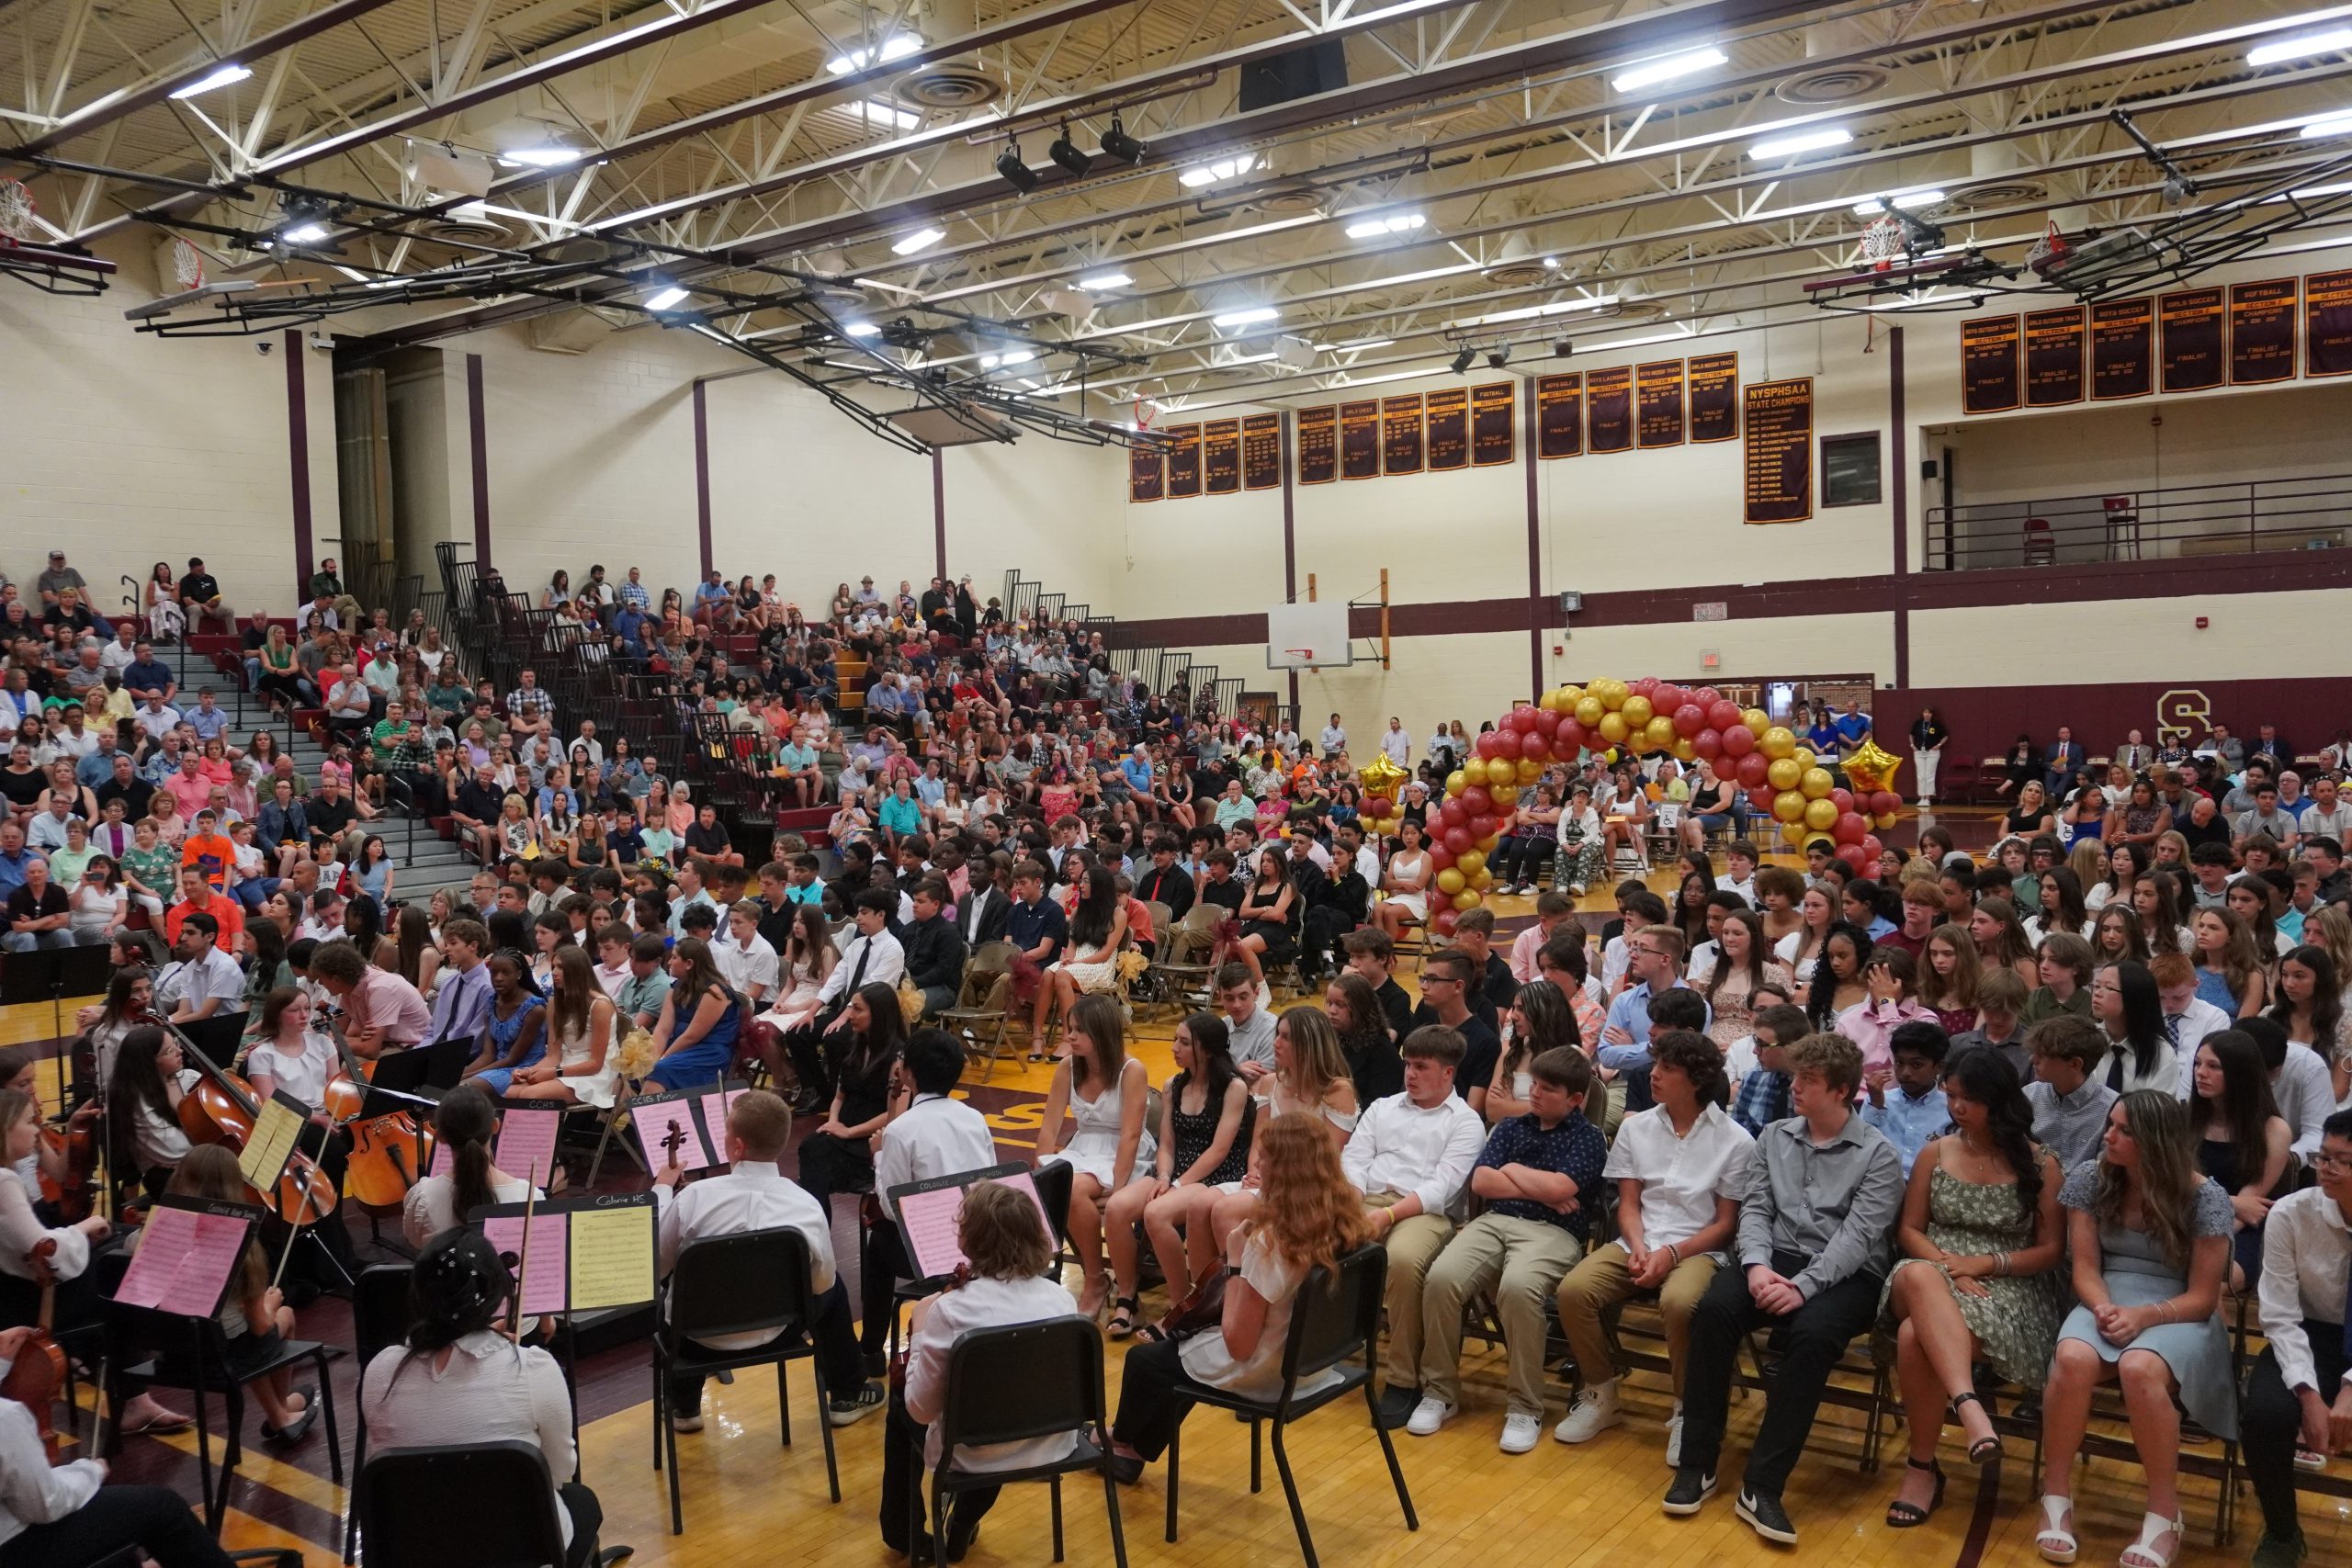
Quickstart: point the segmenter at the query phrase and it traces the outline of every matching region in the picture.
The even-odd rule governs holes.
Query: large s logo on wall
[[[2192,743],[2205,739],[2211,732],[2211,702],[2203,692],[2194,689],[2174,689],[2164,692],[2157,700],[2157,738],[2159,742],[2184,738]]]

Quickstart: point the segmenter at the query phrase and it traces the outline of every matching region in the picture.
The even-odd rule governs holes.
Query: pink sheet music
[[[658,1172],[669,1159],[662,1144],[673,1122],[685,1137],[677,1153],[678,1163],[686,1172],[708,1168],[716,1163],[710,1151],[705,1150],[694,1120],[691,1099],[682,1098],[649,1103],[633,1103],[629,1110],[650,1167]]]
[[[436,1139],[434,1156],[428,1174],[432,1176],[448,1176],[454,1173],[454,1146],[447,1139]]]
[[[523,1280],[522,1311],[526,1316],[560,1314],[568,1308],[568,1266],[569,1214],[563,1211],[541,1211],[532,1215],[526,1276]],[[521,1215],[486,1218],[483,1222],[484,1235],[501,1254],[523,1252],[524,1223]]]
[[[713,1153],[721,1163],[725,1162],[727,1119],[733,1104],[748,1090],[739,1088],[722,1094],[715,1090],[702,1095],[699,1102]]]
[[[965,1190],[961,1187],[943,1187],[898,1199],[898,1222],[917,1277],[927,1279],[947,1275],[965,1260],[958,1240],[956,1223]],[[1051,1235],[1051,1227],[1029,1172],[1023,1171],[1000,1179],[1025,1192],[1035,1205],[1040,1223]]]
[[[250,1225],[241,1219],[159,1205],[153,1210],[115,1299],[125,1303],[189,1316],[209,1316],[217,1308],[231,1273],[241,1258]]]
[[[528,1110],[510,1105],[503,1111],[492,1161],[498,1168],[544,1190],[551,1175],[559,1129],[563,1114],[560,1109]]]

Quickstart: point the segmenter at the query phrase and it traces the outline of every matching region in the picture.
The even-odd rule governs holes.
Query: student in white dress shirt
[[[885,1390],[864,1377],[845,1289],[836,1274],[829,1216],[810,1194],[781,1175],[776,1164],[790,1145],[792,1111],[779,1097],[763,1089],[743,1092],[729,1110],[723,1154],[730,1170],[687,1184],[674,1156],[656,1173],[658,1271],[668,1277],[684,1247],[699,1238],[790,1228],[806,1238],[810,1264],[813,1313],[808,1327],[831,1391],[828,1419],[838,1427],[882,1409]],[[673,1426],[680,1432],[700,1431],[703,1377],[686,1374],[673,1381],[670,1394]],[[772,1330],[716,1337],[706,1345],[714,1351],[743,1350],[772,1342]]]
[[[726,913],[727,936],[712,941],[713,956],[729,986],[746,997],[756,1010],[774,1001],[778,994],[780,965],[775,948],[759,934],[758,924],[763,910],[755,903],[746,899],[733,905]]]
[[[2246,1461],[2264,1515],[2265,1530],[2251,1561],[2260,1568],[2290,1568],[2307,1553],[2297,1515],[2292,1463],[2297,1447],[2320,1454],[2352,1452],[2352,1354],[2348,1354],[2346,1315],[2352,1272],[2352,1111],[2339,1111],[2327,1118],[2315,1167],[2318,1186],[2291,1193],[2272,1206],[2266,1223],[2258,1298],[2261,1326],[2268,1346],[2255,1365],[2240,1415]]]
[[[912,1275],[912,1265],[899,1230],[892,1190],[910,1183],[988,1168],[1000,1163],[992,1133],[979,1111],[952,1097],[967,1059],[960,1043],[942,1029],[925,1028],[910,1036],[903,1059],[904,1100],[894,1105],[891,1119],[876,1139],[874,1190],[883,1213],[869,1231],[862,1272],[861,1348],[869,1358],[881,1353],[889,1325],[895,1280]]]
[[[912,1307],[903,1396],[891,1404],[886,1443],[879,1520],[883,1540],[894,1551],[920,1555],[931,1543],[924,1533],[909,1541],[910,1488],[915,1529],[922,1532],[924,1481],[910,1462],[915,1444],[922,1443],[924,1470],[936,1466],[943,1456],[935,1423],[946,1405],[950,1351],[965,1331],[1032,1323],[1076,1314],[1076,1304],[1067,1290],[1046,1273],[1054,1245],[1029,1195],[1005,1184],[985,1180],[967,1191],[958,1216],[958,1242],[971,1270],[967,1282],[925,1298]],[[1013,1470],[1066,1460],[1077,1449],[1075,1432],[1012,1443],[960,1448],[954,1459],[958,1469],[967,1472]],[[961,1561],[999,1492],[991,1486],[956,1494],[944,1531],[948,1562]]]
[[[403,1203],[402,1230],[410,1246],[420,1248],[442,1234],[463,1224],[471,1209],[492,1203],[519,1203],[543,1194],[528,1179],[501,1170],[491,1161],[496,1113],[490,1093],[477,1083],[464,1083],[447,1092],[435,1109],[435,1126],[439,1144],[452,1151],[453,1169],[448,1175],[428,1175],[412,1186]]]
[[[371,1444],[378,1450],[520,1440],[540,1449],[554,1486],[558,1519],[566,1546],[565,1568],[586,1568],[602,1561],[597,1540],[603,1515],[594,1493],[571,1477],[575,1457],[570,1395],[560,1367],[544,1348],[518,1346],[492,1328],[508,1301],[513,1278],[491,1242],[478,1231],[458,1227],[435,1237],[417,1257],[411,1287],[412,1323],[405,1345],[387,1348],[369,1362],[362,1374],[361,1401]]]

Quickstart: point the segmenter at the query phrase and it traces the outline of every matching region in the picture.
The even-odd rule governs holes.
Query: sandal
[[[2036,1548],[2046,1562],[2058,1564],[2072,1564],[2078,1554],[2078,1541],[2074,1532],[2071,1497],[2044,1495],[2040,1500],[2044,1523],[2035,1538]]]
[[[2177,1514],[2169,1517],[2150,1512],[2143,1514],[2140,1535],[2119,1557],[2120,1568],[2170,1568],[2173,1554],[2177,1552],[2183,1530],[2183,1518]],[[2173,1553],[2159,1552],[2154,1541],[2168,1533],[2173,1537]]]
[[[1908,1469],[1932,1472],[1934,1479],[1933,1495],[1926,1506],[1901,1499],[1891,1502],[1887,1508],[1884,1523],[1891,1529],[1910,1529],[1924,1524],[1943,1503],[1946,1487],[1946,1477],[1938,1461],[1931,1459],[1925,1462],[1916,1459],[1906,1459]]]
[[[1140,1325],[1135,1331],[1134,1337],[1139,1341],[1149,1343],[1166,1342],[1170,1337],[1166,1329],[1158,1322]]]
[[[1137,1297],[1113,1297],[1113,1311],[1107,1324],[1108,1336],[1114,1339],[1126,1339],[1136,1332],[1134,1320],[1139,1305]]]
[[[1980,1465],[1997,1461],[2003,1457],[2005,1450],[2002,1438],[1996,1432],[1969,1444],[1966,1455],[1972,1463]],[[1948,1404],[1948,1414],[1954,1422],[1961,1421],[1961,1408],[1963,1404],[1974,1404],[1989,1423],[1991,1415],[1975,1391],[1969,1391],[1951,1397]]]

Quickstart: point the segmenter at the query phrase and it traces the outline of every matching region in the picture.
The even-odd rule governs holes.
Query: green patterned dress
[[[2028,1387],[2038,1387],[2047,1377],[2064,1303],[2058,1269],[2034,1275],[1985,1278],[1980,1281],[1990,1293],[1981,1297],[1955,1290],[1953,1296],[1968,1326],[1983,1348],[1983,1358],[2007,1381]],[[2017,1186],[1963,1181],[1938,1164],[1931,1174],[1929,1212],[1925,1230],[1929,1241],[1949,1253],[1970,1258],[2020,1251],[2032,1245],[2033,1214],[2021,1211]],[[1882,1298],[1880,1326],[1884,1352],[1891,1356],[1895,1323],[1887,1304],[1895,1274],[1906,1268],[1930,1268],[1950,1276],[1941,1265],[1922,1259],[1897,1260]]]

